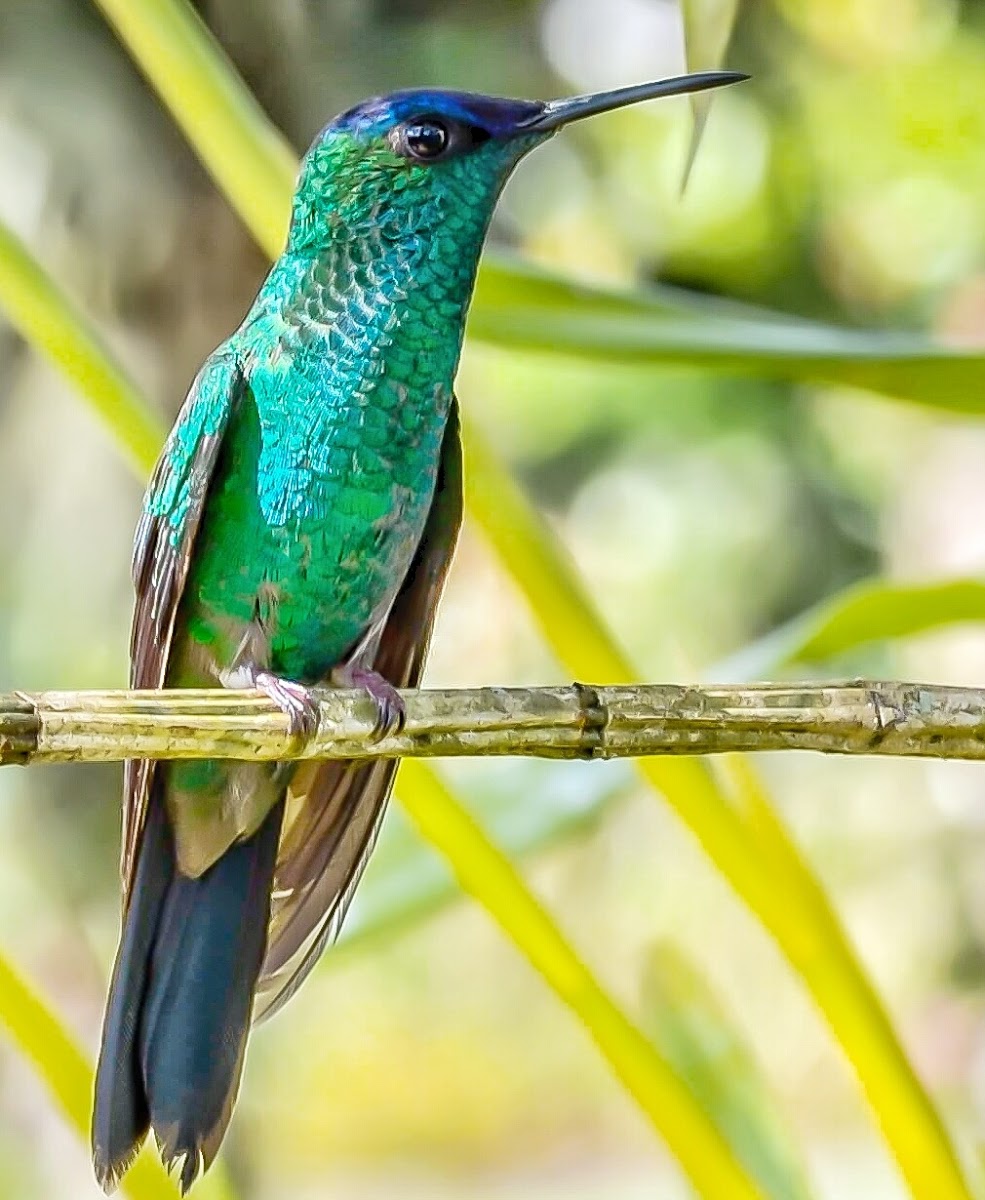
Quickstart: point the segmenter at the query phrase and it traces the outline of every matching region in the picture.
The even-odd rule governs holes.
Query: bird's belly
[[[257,666],[306,683],[321,680],[357,644],[372,625],[384,615],[406,575],[423,532],[434,488],[434,475],[425,468],[414,489],[391,484],[383,493],[368,496],[364,488],[339,493],[331,506],[272,527],[256,507],[247,514],[239,503],[233,510],[215,512],[208,526],[208,552],[196,557],[184,600],[184,652],[179,646],[171,682],[183,686],[213,682],[219,673],[235,665],[244,648]]]
[[[323,521],[295,530],[277,531],[275,538],[282,552],[268,569],[269,611],[265,615],[271,634],[271,667],[290,678],[321,678],[346,655],[390,606],[410,566],[422,533],[431,497],[430,487],[423,496],[395,496],[386,517],[369,523],[336,512]]]

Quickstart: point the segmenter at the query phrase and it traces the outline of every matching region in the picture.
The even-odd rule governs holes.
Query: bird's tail
[[[106,1191],[114,1187],[135,1156],[150,1127],[154,1129],[166,1166],[180,1169],[181,1190],[186,1191],[214,1157],[226,1129],[239,1085],[255,987],[266,945],[272,883],[284,803],[276,805],[250,840],[234,845],[198,879],[178,873],[172,831],[159,789],[152,794],[107,1004],[96,1082],[92,1137],[95,1172]]]

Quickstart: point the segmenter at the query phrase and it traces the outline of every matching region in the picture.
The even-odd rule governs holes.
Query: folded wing
[[[292,996],[326,947],[337,934],[377,837],[398,764],[390,759],[364,763],[336,761],[301,764],[291,783],[276,870],[267,951],[257,989],[254,1020],[272,1015]],[[417,687],[430,643],[435,614],[459,532],[462,515],[462,456],[457,401],[453,401],[445,432],[435,495],[418,552],[383,626],[364,650],[365,662],[397,687]]]

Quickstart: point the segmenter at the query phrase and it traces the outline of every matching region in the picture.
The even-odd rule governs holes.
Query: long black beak
[[[574,121],[651,99],[699,92],[740,82],[749,78],[747,74],[725,71],[712,71],[686,75],[622,88],[611,91],[545,102],[541,113],[517,125],[517,133],[545,133],[552,132]]]

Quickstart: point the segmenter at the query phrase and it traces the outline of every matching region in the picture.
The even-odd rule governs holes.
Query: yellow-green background
[[[756,78],[716,98],[684,197],[679,190],[690,125],[683,101],[615,115],[561,137],[526,163],[502,203],[494,241],[555,273],[624,289],[659,280],[692,290],[655,293],[642,313],[610,300],[582,313],[514,274],[487,274],[459,386],[464,408],[549,519],[639,673],[652,678],[875,674],[978,682],[984,673],[985,435],[982,364],[919,355],[926,333],[965,346],[985,336],[985,23],[979,5],[948,0],[766,0],[741,6],[728,60]],[[671,1160],[571,1018],[475,905],[459,903],[411,927],[410,920],[455,894],[396,809],[342,946],[277,1022],[256,1035],[218,1189],[244,1197],[671,1198],[688,1194]],[[607,991],[671,1058],[771,1197],[894,1198],[909,1194],[842,1054],[790,968],[677,821],[628,767],[462,764],[445,774],[512,855]],[[265,269],[265,259],[93,5],[65,0],[0,0],[0,217],[67,292],[167,420],[203,355],[236,324]],[[964,1154],[971,1183],[985,1114],[985,898],[980,844],[985,775],[970,766],[773,758],[759,766],[778,809],[827,890],[915,1068]],[[333,112],[370,93],[419,82],[541,96],[614,85],[683,69],[680,13],[666,0],[487,4],[228,1],[200,9],[266,111],[299,149]],[[123,682],[130,597],[126,566],[141,483],[69,383],[0,323],[0,688],[114,686]],[[80,767],[0,773],[0,945],[92,1052],[116,933],[117,772]],[[584,672],[557,661],[485,539],[469,526],[442,611],[429,680],[446,684],[548,682]],[[0,1040],[0,1186],[17,1197],[95,1197],[83,1147],[12,1043]],[[745,885],[786,929],[788,951],[816,911],[780,855],[761,853]],[[953,1197],[907,1122],[920,1106],[879,1074],[874,1102],[912,1153],[912,1194]],[[269,179],[287,162],[272,145],[270,167],[223,178],[262,242]],[[876,1062],[878,1022],[834,989],[840,1041]],[[838,973],[806,933],[800,967],[829,998]],[[792,327],[752,308],[705,311],[696,290],[812,320]],[[131,2],[159,40],[172,4]],[[730,5],[703,3],[705,36]],[[171,62],[164,72],[183,97],[197,95]],[[10,1023],[10,984],[0,977],[0,1019]],[[851,389],[861,383],[907,397],[907,404]],[[691,60],[716,54],[692,35]]]

